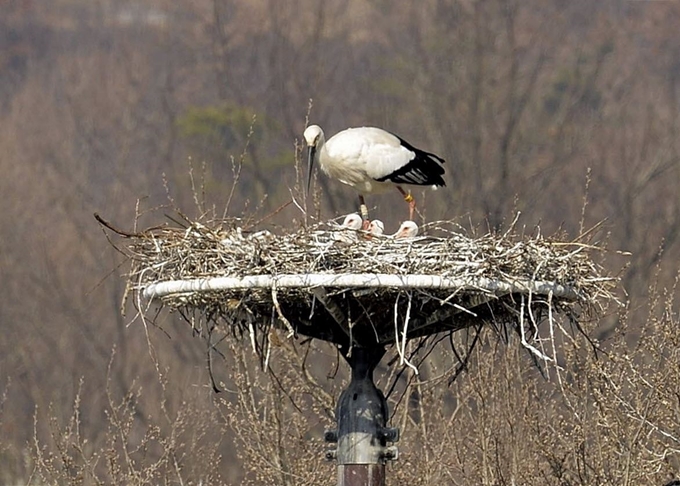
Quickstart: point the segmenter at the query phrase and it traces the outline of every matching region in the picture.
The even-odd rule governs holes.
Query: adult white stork
[[[413,219],[415,201],[412,195],[403,189],[401,185],[445,186],[443,159],[436,155],[416,148],[394,134],[379,128],[371,127],[349,128],[336,134],[326,141],[323,130],[317,125],[311,125],[304,131],[304,137],[309,149],[308,174],[308,191],[311,183],[312,171],[317,154],[321,169],[327,175],[355,188],[359,193],[360,211],[364,221],[364,228],[368,227],[368,211],[364,199],[364,194],[384,191],[391,186],[395,186],[409,204],[409,219]]]

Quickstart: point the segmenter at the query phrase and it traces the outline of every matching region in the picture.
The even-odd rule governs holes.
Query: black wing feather
[[[416,148],[404,140],[397,136],[402,146],[414,153],[414,157],[404,166],[388,175],[378,179],[379,182],[389,181],[400,184],[427,185],[446,186],[445,182],[442,176],[446,171],[442,165],[446,160],[436,155]]]

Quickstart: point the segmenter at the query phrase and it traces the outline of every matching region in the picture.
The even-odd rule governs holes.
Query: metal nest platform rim
[[[517,279],[510,282],[481,277],[452,278],[425,274],[413,274],[405,275],[372,273],[358,274],[345,273],[337,274],[326,274],[313,273],[307,274],[257,275],[238,277],[215,277],[153,282],[144,288],[143,294],[146,299],[161,298],[179,294],[252,289],[303,289],[326,288],[361,289],[393,289],[397,290],[426,289],[454,290],[494,295],[523,294],[551,295],[568,300],[578,300],[579,296],[573,288],[553,282],[523,279]]]

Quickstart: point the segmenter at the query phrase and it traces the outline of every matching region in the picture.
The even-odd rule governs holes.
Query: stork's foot
[[[362,229],[367,230],[369,229],[370,222],[369,218],[368,209],[366,205],[362,202],[361,201],[360,208],[360,213],[363,221],[363,225]]]
[[[359,207],[361,216],[364,222],[364,226],[363,229],[368,229],[368,225],[370,224],[369,218],[368,209],[365,203],[364,197],[360,193],[359,198]]]
[[[416,203],[414,198],[410,192],[406,192],[401,186],[397,186],[398,191],[403,195],[404,199],[409,205],[409,220],[413,220],[414,215],[416,207]]]
[[[416,203],[414,198],[409,194],[410,198],[410,201],[408,201],[409,205],[409,220],[413,221],[414,219],[414,215],[416,207]]]

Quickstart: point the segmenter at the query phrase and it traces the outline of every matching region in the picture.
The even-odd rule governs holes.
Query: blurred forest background
[[[92,216],[95,211],[122,228],[132,229],[138,199],[143,210],[168,203],[167,192],[190,217],[199,217],[189,178],[190,160],[205,179],[205,200],[221,212],[233,180],[231,156],[244,162],[231,211],[266,215],[288,201],[296,181],[294,158],[308,114],[330,134],[350,126],[377,125],[447,159],[447,188],[419,197],[428,220],[455,218],[465,227],[502,229],[521,211],[521,224],[550,234],[562,228],[570,239],[597,223],[608,248],[632,252],[631,258],[605,255],[611,273],[621,270],[627,305],[610,313],[592,333],[609,353],[598,361],[576,352],[572,364],[579,372],[558,387],[533,371],[525,355],[511,347],[497,347],[492,336],[453,386],[419,384],[395,417],[403,432],[402,458],[388,473],[402,484],[660,484],[678,473],[680,442],[680,361],[675,297],[680,243],[680,2],[611,0],[337,0],[248,0],[51,0],[0,0],[0,289],[0,484],[335,484],[333,464],[322,463],[321,431],[327,426],[346,371],[330,379],[327,368],[313,376],[304,370],[307,360],[334,363],[334,351],[317,343],[284,343],[276,376],[259,372],[254,357],[235,343],[220,372],[230,391],[214,396],[207,377],[205,348],[175,316],[164,317],[163,330],[145,327],[121,311],[125,268]],[[322,219],[354,211],[355,193],[320,176]],[[407,211],[397,192],[368,200],[393,232]],[[291,226],[300,213],[291,205],[266,222],[275,232]],[[161,212],[141,220],[148,225],[164,223]]]

